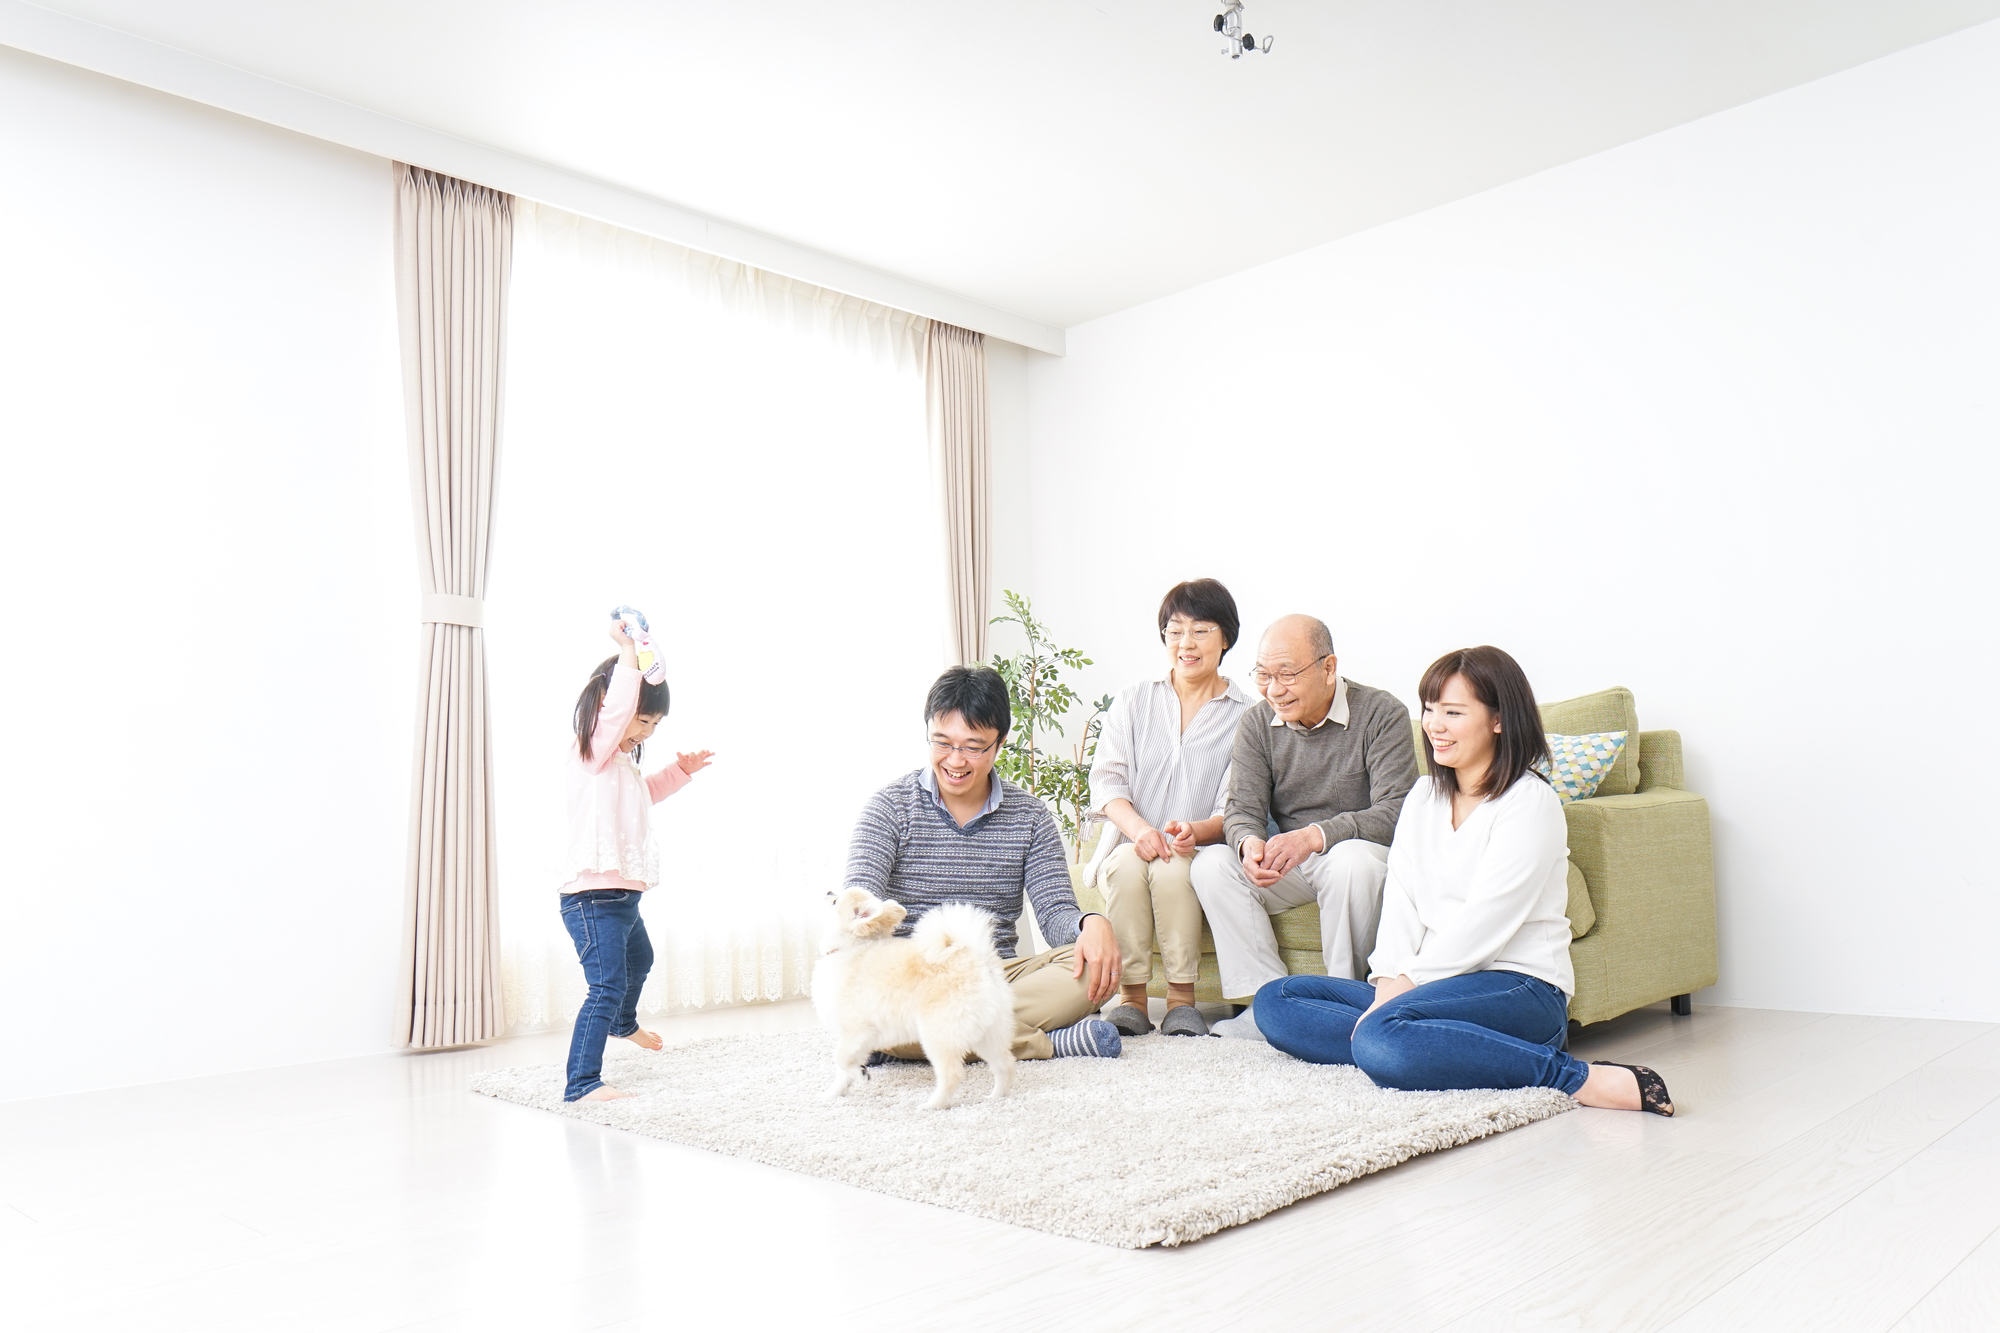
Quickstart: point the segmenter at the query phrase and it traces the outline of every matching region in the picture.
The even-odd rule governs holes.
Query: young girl
[[[566,868],[573,877],[561,890],[561,913],[590,987],[573,1029],[564,1100],[608,1100],[631,1096],[602,1083],[601,1070],[606,1037],[619,1036],[652,1051],[662,1048],[661,1038],[638,1027],[637,1000],[654,958],[639,908],[640,894],[658,881],[657,853],[650,829],[650,806],[678,790],[711,761],[712,751],[678,754],[676,763],[645,777],[639,766],[641,747],[670,708],[668,687],[642,681],[634,642],[616,622],[610,631],[620,653],[598,665],[578,700],[574,716],[576,740],[569,757],[570,849]]]

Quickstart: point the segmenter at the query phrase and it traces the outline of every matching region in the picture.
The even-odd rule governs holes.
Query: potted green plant
[[[1031,599],[1006,589],[1003,594],[1010,614],[992,618],[990,624],[1017,624],[1027,641],[1026,650],[1011,657],[996,655],[991,662],[1008,687],[1014,724],[995,766],[1001,776],[1036,795],[1050,808],[1075,859],[1081,862],[1090,800],[1089,776],[1104,713],[1113,699],[1107,694],[1090,705],[1079,734],[1066,756],[1056,745],[1055,737],[1068,738],[1064,721],[1081,700],[1061,678],[1062,671],[1093,665],[1079,650],[1058,647],[1050,640],[1046,626],[1033,615]]]

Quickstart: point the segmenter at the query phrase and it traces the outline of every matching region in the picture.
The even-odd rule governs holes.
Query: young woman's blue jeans
[[[574,944],[588,984],[588,995],[574,1025],[568,1059],[564,1101],[573,1102],[601,1086],[603,1053],[608,1036],[626,1037],[638,1029],[636,1009],[640,992],[655,957],[639,909],[640,892],[623,890],[586,890],[561,895],[561,916]]]
[[[1564,1052],[1568,1005],[1560,988],[1520,973],[1489,969],[1422,984],[1383,1005],[1357,1027],[1357,1022],[1374,1000],[1373,984],[1328,976],[1294,975],[1272,981],[1258,990],[1253,1007],[1255,1024],[1272,1046],[1314,1064],[1354,1064],[1380,1086],[1405,1090],[1548,1087],[1573,1095],[1583,1086],[1590,1067]]]

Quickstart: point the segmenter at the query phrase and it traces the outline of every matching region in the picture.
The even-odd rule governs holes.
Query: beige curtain
[[[460,1045],[504,1036],[486,673],[481,611],[490,550],[504,357],[506,300],[512,249],[512,198],[506,194],[398,163],[396,210],[396,274],[423,627],[397,1038],[400,1045],[422,1049]]]
[[[986,658],[991,560],[991,493],[984,335],[933,320],[928,331],[925,350],[927,410],[933,473],[941,497],[947,595],[947,657],[950,664],[981,662]]]

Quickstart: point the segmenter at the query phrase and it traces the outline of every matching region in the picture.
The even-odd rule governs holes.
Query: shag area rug
[[[1401,1092],[1378,1089],[1358,1069],[1308,1065],[1259,1042],[1158,1037],[1128,1041],[1120,1060],[1074,1058],[1020,1063],[1011,1096],[988,1103],[991,1076],[983,1065],[971,1065],[953,1108],[925,1110],[933,1082],[928,1064],[896,1064],[870,1069],[870,1082],[836,1101],[822,1097],[831,1080],[830,1038],[809,1032],[712,1039],[610,1061],[606,1080],[635,1096],[610,1103],[563,1103],[561,1066],[511,1068],[478,1074],[472,1090],[539,1109],[1060,1235],[1125,1248],[1183,1244],[1420,1155],[1462,1144],[1558,1114],[1576,1105],[1556,1090]]]

